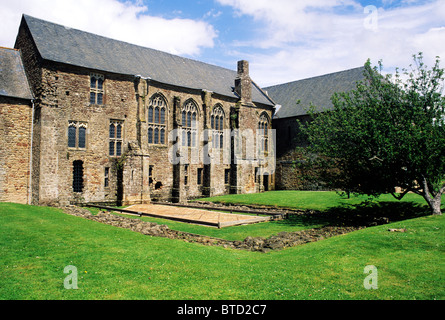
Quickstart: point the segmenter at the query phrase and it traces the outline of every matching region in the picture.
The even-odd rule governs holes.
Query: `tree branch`
[[[431,195],[429,191],[429,188],[428,183],[425,177],[423,176],[422,175],[423,181],[422,179],[423,189],[423,196],[428,203],[429,204],[431,204],[432,199]]]
[[[401,194],[400,195],[396,195],[396,193],[392,192],[391,194],[394,198],[398,200],[402,200],[405,196],[407,194],[411,191],[415,192],[415,191],[408,188],[409,189],[407,189]]]
[[[445,191],[445,183],[439,191],[439,194],[443,194]]]

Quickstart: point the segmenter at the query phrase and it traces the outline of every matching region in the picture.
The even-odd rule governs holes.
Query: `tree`
[[[323,168],[321,176],[330,186],[350,192],[370,195],[391,194],[398,199],[402,199],[409,191],[420,195],[426,200],[434,215],[441,215],[441,197],[445,190],[445,99],[443,95],[444,70],[439,67],[440,60],[438,56],[434,67],[430,70],[424,65],[422,52],[413,56],[415,64],[410,66],[411,70],[396,71],[395,75],[383,75],[381,61],[378,67],[372,67],[369,59],[365,65],[364,80],[358,83],[354,91],[333,94],[332,101],[334,106],[333,110],[321,113],[311,113],[313,121],[300,127],[309,142],[308,153],[316,155]],[[403,193],[395,193],[395,187],[402,187]]]

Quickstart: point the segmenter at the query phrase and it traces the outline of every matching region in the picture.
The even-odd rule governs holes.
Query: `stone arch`
[[[197,142],[198,131],[199,125],[200,113],[198,105],[193,99],[187,99],[184,103],[181,109],[182,138],[182,145],[190,147],[197,147]]]
[[[150,97],[147,114],[148,132],[148,144],[161,145],[166,144],[166,139],[168,123],[168,116],[169,112],[168,107],[167,100],[164,95],[160,93],[156,93]]]

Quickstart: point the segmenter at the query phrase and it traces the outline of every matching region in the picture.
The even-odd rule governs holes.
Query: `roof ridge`
[[[206,90],[232,98],[236,97],[233,91],[234,82],[237,75],[237,71],[206,62],[127,42],[47,21],[23,14],[23,23],[28,26],[31,35],[41,56],[45,60],[100,71],[131,76],[140,76],[150,78],[157,82],[195,90]],[[252,95],[254,102],[269,105],[273,105],[269,98],[255,86]]]
[[[318,78],[321,78],[331,76],[337,74],[348,72],[355,70],[362,69],[365,67],[363,66],[359,66],[361,67],[357,67],[339,71],[329,73],[315,76],[301,79],[287,82],[275,85],[270,86],[263,88],[266,90],[269,88],[271,88],[289,84],[293,84],[301,81],[314,80]]]
[[[143,49],[149,50],[163,54],[182,59],[208,65],[214,67],[237,73],[236,70],[230,69],[213,64],[206,62],[172,53],[158,49],[152,48],[138,44],[132,43],[127,41],[115,39],[108,36],[101,35],[97,33],[92,32],[83,30],[78,28],[70,27],[66,25],[54,22],[41,19],[27,14],[23,14],[23,16],[26,20],[26,17],[36,20],[38,20],[44,23],[51,24],[60,27],[62,27],[68,30],[72,30],[78,32],[90,34],[107,40],[109,41],[118,42]]]

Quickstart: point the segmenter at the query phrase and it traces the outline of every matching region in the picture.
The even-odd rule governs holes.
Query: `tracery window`
[[[109,155],[112,156],[116,156],[118,157],[122,155],[123,137],[123,126],[124,122],[122,121],[116,120],[112,120],[110,121],[109,132]]]
[[[74,121],[69,121],[68,128],[68,147],[71,148],[82,149],[86,149],[86,138],[87,124],[82,122]]]
[[[184,104],[182,111],[182,146],[195,147],[197,146],[197,141],[198,119],[198,110],[195,103],[193,101],[189,101]]]
[[[148,111],[148,144],[160,145],[164,145],[166,142],[166,130],[167,132],[166,124],[167,106],[165,100],[159,95],[155,95],[150,99]]]
[[[92,104],[103,105],[104,87],[104,77],[103,75],[95,74],[91,74],[90,77],[90,104]]]
[[[219,105],[214,108],[212,113],[211,116],[211,126],[213,133],[213,148],[222,149],[223,149],[224,145],[224,112],[221,106]]]
[[[268,138],[269,132],[269,119],[265,113],[263,113],[260,117],[258,126],[259,132],[257,136],[259,140],[259,149],[260,155],[267,155],[269,151],[269,136]]]

